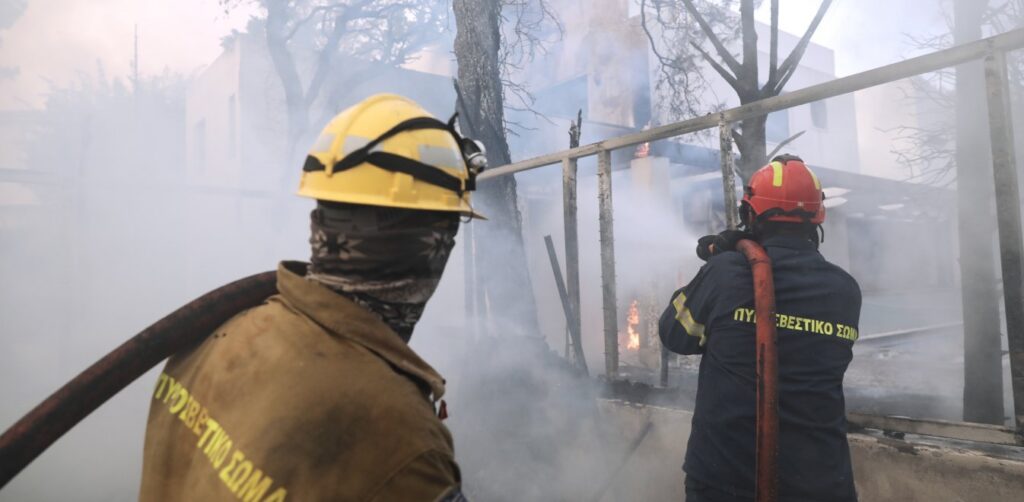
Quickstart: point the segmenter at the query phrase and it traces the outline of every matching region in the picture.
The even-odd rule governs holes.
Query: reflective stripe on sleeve
[[[704,325],[695,321],[690,310],[685,306],[686,298],[685,293],[681,292],[673,301],[673,305],[676,311],[675,317],[690,336],[699,337],[699,346],[704,346],[706,342],[704,329]]]

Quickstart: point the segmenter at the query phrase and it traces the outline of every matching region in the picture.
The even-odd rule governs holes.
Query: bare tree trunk
[[[956,155],[958,195],[958,216],[960,263],[964,328],[964,368],[963,417],[965,421],[1003,424],[1002,360],[1000,322],[995,271],[993,212],[994,188],[990,150],[988,142],[984,79],[980,61],[956,68]],[[955,13],[954,44],[959,45],[981,38],[982,19],[988,2],[976,0],[957,0],[954,4]]]
[[[741,21],[743,33],[743,60],[741,71],[737,72],[736,88],[741,104],[745,104],[776,95],[771,88],[762,89],[759,82],[757,43],[758,36],[754,19],[755,2],[751,0],[742,0],[741,5]],[[758,168],[764,165],[766,153],[766,115],[745,120],[741,124],[741,134],[735,138],[741,157],[739,164],[739,171],[745,183]],[[769,69],[773,75],[778,74],[774,66]]]
[[[491,220],[479,223],[475,232],[478,274],[487,298],[487,304],[499,331],[535,335],[539,334],[533,293],[529,277],[522,235],[521,215],[517,205],[516,181],[512,175],[481,182],[474,200],[475,207]],[[504,130],[503,98],[499,54],[501,39],[501,0],[454,0],[453,5],[457,31],[454,48],[458,64],[458,77],[463,100],[462,113],[463,130],[485,143],[490,166],[498,166],[511,162]]]
[[[738,163],[739,170],[744,182],[750,179],[750,176],[767,162],[766,137],[766,116],[744,120],[741,124],[741,134],[735,137],[737,147],[740,152],[741,157]]]
[[[295,62],[287,46],[286,23],[289,17],[286,2],[267,2],[266,37],[267,48],[276,73],[281,83],[284,92],[287,111],[287,121],[288,147],[287,158],[291,160],[295,147],[302,138],[309,126],[309,108],[301,79],[297,70]]]
[[[779,0],[771,0],[771,15],[768,81],[762,86],[759,80],[759,66],[757,46],[758,37],[754,14],[758,3],[753,0],[741,0],[740,7],[742,61],[738,61],[716,34],[714,27],[703,15],[693,0],[682,0],[683,5],[701,29],[718,55],[717,59],[693,40],[688,42],[733,89],[743,105],[779,95],[797,69],[811,39],[831,5],[832,0],[822,0],[816,15],[805,32],[785,60],[779,64],[778,43]],[[766,116],[744,120],[740,125],[741,132],[734,134],[734,140],[741,154],[739,169],[744,181],[766,163]],[[656,52],[657,57],[665,64],[665,58]]]

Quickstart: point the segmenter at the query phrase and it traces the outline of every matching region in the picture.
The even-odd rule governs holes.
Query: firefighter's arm
[[[690,283],[673,294],[670,302],[659,321],[659,336],[664,346],[673,352],[690,355],[704,353],[704,346],[706,342],[705,324],[707,318],[710,302],[710,285],[705,284],[705,278],[709,272],[710,265],[705,265]]]
[[[432,450],[419,455],[411,460],[389,479],[371,500],[380,502],[402,500],[453,502],[467,500],[461,495],[459,470],[450,454]]]

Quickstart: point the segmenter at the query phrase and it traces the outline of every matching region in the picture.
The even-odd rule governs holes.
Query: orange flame
[[[627,330],[628,340],[626,346],[627,350],[638,350],[640,345],[640,337],[636,328],[639,324],[638,300],[633,300],[628,311],[627,322]]]

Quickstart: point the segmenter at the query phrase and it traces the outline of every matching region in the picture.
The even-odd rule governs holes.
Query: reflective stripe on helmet
[[[318,138],[310,151],[314,152],[329,152],[337,135],[333,133],[327,132],[323,132]]]
[[[347,156],[355,151],[364,147],[372,141],[368,138],[356,136],[347,136],[345,139],[341,147],[342,156]]]
[[[783,181],[784,165],[780,162],[776,161],[771,163],[771,165],[773,172],[773,186],[777,187],[781,187],[783,185]]]
[[[420,162],[433,166],[457,169],[464,160],[456,156],[456,153],[452,149],[428,145],[420,145],[418,148],[420,158]]]
[[[810,168],[805,166],[805,167],[812,178],[814,182],[815,186],[816,189],[820,190],[822,189],[821,184],[818,178]]]

